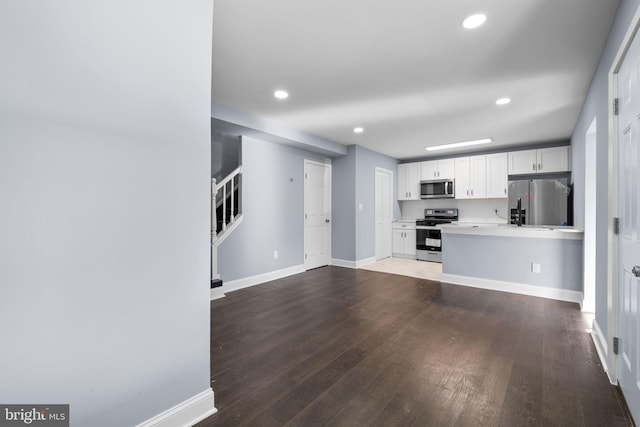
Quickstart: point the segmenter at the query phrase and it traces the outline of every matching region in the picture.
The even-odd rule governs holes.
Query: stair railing
[[[211,205],[212,217],[211,236],[212,244],[216,240],[218,235],[227,229],[241,213],[240,197],[236,198],[236,190],[239,196],[241,191],[240,187],[241,183],[242,166],[240,166],[218,183],[215,178],[212,178],[212,207]],[[218,224],[217,211],[220,206],[222,208],[221,217],[221,229],[218,231]]]

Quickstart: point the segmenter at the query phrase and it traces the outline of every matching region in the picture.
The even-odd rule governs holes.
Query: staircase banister
[[[242,173],[242,165],[239,166],[218,183],[216,185],[216,191],[223,187],[223,186],[229,182],[237,175]]]

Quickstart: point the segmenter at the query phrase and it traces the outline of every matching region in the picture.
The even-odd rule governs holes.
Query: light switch
[[[532,263],[531,265],[531,269],[532,273],[534,273],[539,274],[541,271],[540,264],[538,263]]]
[[[361,203],[359,203],[358,208],[359,211],[362,211],[363,209],[363,204]]]

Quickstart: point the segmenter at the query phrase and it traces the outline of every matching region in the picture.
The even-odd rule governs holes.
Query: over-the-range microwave
[[[438,180],[425,180],[420,182],[420,190],[421,199],[450,198],[455,198],[454,185],[454,179],[440,179]]]

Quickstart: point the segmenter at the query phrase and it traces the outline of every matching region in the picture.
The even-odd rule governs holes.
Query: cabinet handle
[[[471,196],[473,196],[473,190],[471,190]]]
[[[507,190],[505,187],[504,189],[504,193],[506,196],[507,192]]]
[[[437,174],[438,178],[440,176],[440,172],[438,170]]]
[[[536,164],[535,163],[531,166],[533,166],[533,171],[536,171]]]
[[[469,196],[469,192],[468,188],[466,192],[467,196]]]
[[[538,170],[542,170],[542,165],[540,162],[538,165]]]

